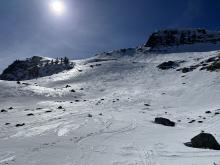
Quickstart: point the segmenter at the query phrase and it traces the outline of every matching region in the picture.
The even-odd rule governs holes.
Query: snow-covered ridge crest
[[[0,79],[5,80],[14,81],[27,80],[36,78],[41,77],[49,76],[63,71],[66,70],[72,69],[74,67],[74,63],[70,62],[68,58],[52,59],[44,57],[36,56],[32,56],[34,57],[28,58],[25,60],[16,60],[3,71],[2,75],[0,75]]]

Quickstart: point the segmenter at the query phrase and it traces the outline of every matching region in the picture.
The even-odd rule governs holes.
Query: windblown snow
[[[0,81],[0,109],[5,110],[0,113],[0,165],[9,165],[178,165],[207,165],[220,164],[220,151],[205,149],[198,149],[187,147],[183,144],[202,131],[212,133],[220,143],[220,115],[217,114],[220,110],[220,72],[203,70],[199,67],[190,72],[184,73],[175,69],[161,70],[156,66],[167,61],[181,61],[179,68],[192,66],[219,54],[219,51],[159,54],[153,53],[136,52],[131,49],[121,55],[117,53],[102,54],[89,59],[74,61],[75,65],[73,69],[51,76],[27,81],[23,81],[19,84],[16,82]],[[175,127],[168,127],[153,123],[155,117],[166,117],[177,123]],[[192,119],[196,122],[189,123]],[[212,111],[208,115],[207,111]]]

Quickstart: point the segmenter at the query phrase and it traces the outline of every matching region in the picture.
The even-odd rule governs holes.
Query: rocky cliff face
[[[56,59],[58,60],[47,59],[42,57],[34,56],[34,57],[26,59],[27,60],[17,60],[15,61],[5,69],[0,77],[1,80],[16,81],[27,80],[36,78],[40,77],[49,76],[56,73],[63,72],[61,71],[72,69],[74,66],[74,64],[69,62],[67,59],[67,61],[61,60],[63,61]]]
[[[144,46],[146,47],[155,48],[163,47],[176,46],[188,44],[203,43],[214,43],[220,42],[220,32],[217,32],[209,31],[205,29],[185,29],[181,30],[177,29],[169,29],[165,30],[161,30],[152,34],[147,42]]]

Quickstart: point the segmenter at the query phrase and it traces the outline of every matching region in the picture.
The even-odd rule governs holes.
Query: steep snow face
[[[61,60],[63,61],[56,59],[58,60],[52,59],[35,56],[33,57],[22,61],[18,60],[17,60],[7,68],[3,71],[2,75],[0,75],[0,79],[5,80],[14,81],[27,80],[36,78],[41,77],[49,76],[63,71],[66,70],[72,69],[74,65],[72,62],[71,64],[67,58],[64,58],[67,60]]]
[[[120,55],[120,51],[115,51],[84,60],[75,61],[75,68],[55,75],[27,81],[21,81],[19,85],[15,82],[0,81],[0,110],[5,110],[0,113],[0,164],[19,165],[97,165],[184,165],[197,164],[201,165],[214,164],[220,164],[220,155],[219,151],[186,147],[183,143],[188,142],[193,137],[203,131],[213,134],[218,142],[220,142],[219,120],[220,104],[220,82],[219,69],[209,71],[204,67],[215,64],[219,59],[219,51],[205,52],[162,54],[153,54],[148,52],[131,49],[128,53],[127,50]],[[176,122],[176,127],[168,127],[153,123],[155,117],[164,117]],[[164,70],[157,68],[161,63],[172,61],[179,64]]]
[[[212,45],[212,49],[209,50],[213,50],[213,47],[218,43],[220,42],[220,32],[210,31],[203,29],[164,29],[166,30],[161,30],[152,34],[149,39],[145,46],[151,48],[151,50],[155,50],[163,48],[163,49],[169,47],[187,45],[191,45],[198,44],[205,46],[205,44],[209,43],[209,45]],[[201,45],[200,50],[201,51],[203,51],[204,49],[201,50]],[[218,48],[219,48],[219,44],[218,44]]]

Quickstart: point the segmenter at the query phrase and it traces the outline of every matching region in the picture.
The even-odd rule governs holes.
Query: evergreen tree
[[[55,64],[58,64],[59,63],[59,59],[57,58],[56,57]]]
[[[64,64],[67,65],[69,64],[69,59],[66,57],[64,57]]]

